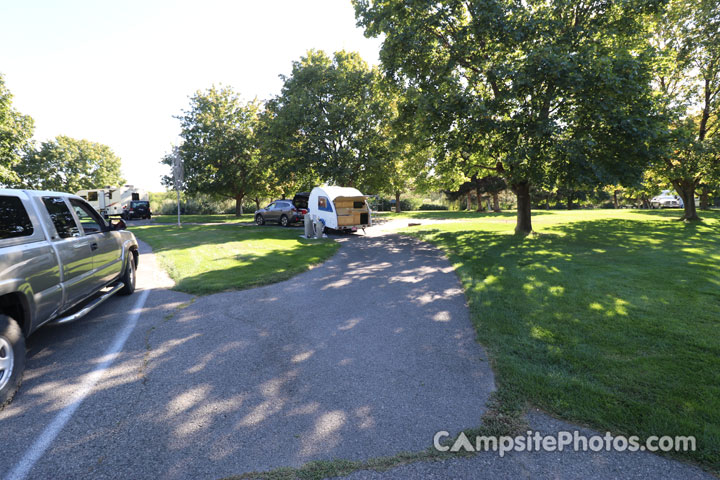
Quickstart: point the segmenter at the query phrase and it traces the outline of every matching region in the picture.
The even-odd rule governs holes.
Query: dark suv
[[[292,223],[301,222],[304,220],[304,214],[307,210],[298,209],[291,200],[276,200],[266,207],[255,212],[255,222],[259,225],[263,225],[267,222],[276,222],[283,226],[288,226]]]
[[[150,219],[152,215],[150,210],[150,206],[148,201],[131,201],[127,208],[123,212],[122,216],[125,220],[129,220],[137,218],[144,219]]]

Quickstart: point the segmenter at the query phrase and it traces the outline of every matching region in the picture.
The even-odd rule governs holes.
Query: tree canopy
[[[121,171],[121,160],[108,146],[86,140],[79,140],[65,136],[58,136],[54,140],[43,142],[38,150],[28,151],[16,168],[19,179],[17,184],[25,188],[63,191],[72,193],[85,189],[102,188],[106,186],[115,186],[125,183]]]
[[[323,52],[311,50],[298,61],[294,62],[290,76],[285,77],[281,94],[268,102],[269,126],[267,135],[271,142],[271,154],[274,159],[274,166],[280,173],[280,180],[294,176],[344,185],[360,187],[368,183],[387,156],[386,144],[382,136],[382,124],[391,117],[390,107],[386,97],[378,90],[379,72],[368,67],[358,54],[343,51],[335,53],[332,58]]]
[[[12,107],[12,95],[5,85],[4,77],[0,73],[0,185],[12,185],[20,181],[15,168],[20,162],[24,153],[28,149],[33,133],[33,121],[31,117],[19,113]]]
[[[181,122],[181,137],[183,141],[179,148],[179,153],[184,163],[185,181],[185,189],[190,193],[204,193],[236,200],[236,215],[242,215],[242,203],[245,196],[254,194],[258,189],[264,188],[264,168],[259,155],[257,133],[261,104],[256,100],[244,103],[231,88],[225,87],[218,88],[213,87],[205,91],[198,91],[190,98],[190,108],[178,117]],[[164,163],[169,161],[167,156]]]
[[[685,207],[684,220],[698,220],[694,199],[696,189],[704,182],[705,187],[715,183],[720,176],[720,142],[717,135],[720,124],[720,6],[716,0],[671,0],[665,9],[654,19],[651,40],[657,51],[655,70],[656,101],[659,109],[665,115],[668,131],[663,140],[665,148],[664,153],[654,167],[657,174],[671,183],[683,199]]]
[[[531,232],[529,185],[549,183],[559,170],[569,163],[582,165],[598,182],[631,183],[638,178],[652,156],[647,144],[658,128],[652,110],[648,53],[638,32],[644,32],[643,17],[657,5],[651,1],[609,2],[557,1],[553,2],[490,0],[474,2],[451,0],[439,3],[425,0],[354,0],[358,22],[370,36],[385,35],[380,56],[386,73],[413,92],[417,99],[417,119],[424,127],[424,133],[445,153],[437,155],[436,173],[459,182],[458,169],[481,168],[504,176],[518,197],[518,234]]]

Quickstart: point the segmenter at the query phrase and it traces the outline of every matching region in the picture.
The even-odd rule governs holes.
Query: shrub
[[[419,210],[448,210],[448,207],[444,205],[424,203],[418,207]]]

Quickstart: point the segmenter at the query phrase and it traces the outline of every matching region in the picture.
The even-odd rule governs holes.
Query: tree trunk
[[[618,190],[614,190],[613,195],[613,200],[614,208],[617,209],[619,208],[618,195]]]
[[[701,220],[697,214],[694,197],[695,197],[695,190],[696,186],[693,180],[685,180],[672,181],[679,195],[682,199],[684,204],[684,213],[681,220],[690,221],[696,221]]]
[[[568,194],[567,199],[567,210],[572,210],[573,206],[573,201],[572,203],[573,198],[571,194]]]
[[[482,212],[485,210],[484,208],[482,196],[480,190],[480,188],[476,188],[477,204],[477,212]]]
[[[468,192],[467,195],[467,201],[466,210],[469,211],[471,210],[472,197],[470,192]]]
[[[260,208],[260,199],[256,197],[255,196],[254,200],[256,204],[256,210],[259,210]]]
[[[710,204],[709,197],[709,192],[703,190],[700,194],[700,208],[701,210],[705,210],[709,209]]]
[[[497,213],[501,211],[499,204],[499,196],[497,192],[493,192],[492,194],[493,204],[493,211]]]
[[[235,199],[236,203],[235,208],[235,213],[236,217],[238,217],[242,216],[243,212],[242,202],[244,197],[244,194],[236,194]]]
[[[399,192],[395,192],[395,201],[396,199],[395,206],[395,212],[397,213],[401,213],[402,209],[400,203],[400,197],[401,193]]]
[[[531,210],[531,206],[530,185],[528,181],[524,181],[511,185],[512,190],[517,197],[517,221],[515,231],[516,234],[525,235],[532,233]]]

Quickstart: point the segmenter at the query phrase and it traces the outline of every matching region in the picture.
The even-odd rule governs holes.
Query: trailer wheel
[[[0,407],[11,401],[21,382],[23,372],[25,363],[25,339],[19,326],[15,320],[5,315],[0,315]]]

